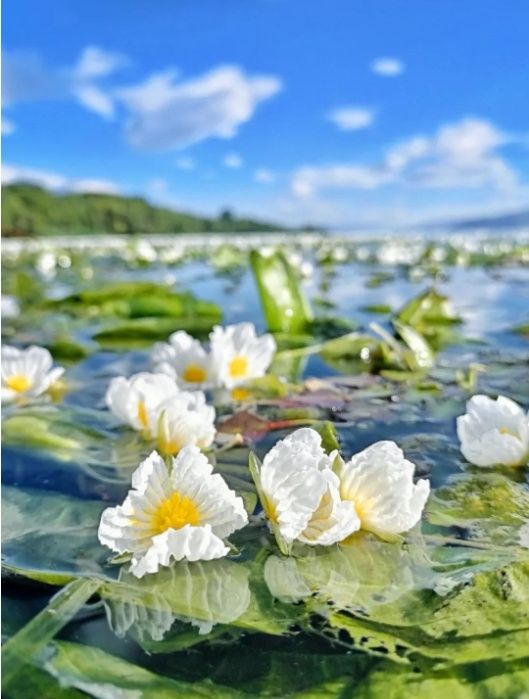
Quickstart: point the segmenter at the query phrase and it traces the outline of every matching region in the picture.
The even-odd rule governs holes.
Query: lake
[[[461,454],[455,423],[472,394],[505,395],[529,409],[529,234],[499,235],[483,233],[420,237],[321,235],[87,237],[3,241],[3,343],[23,347],[33,344],[47,347],[66,374],[49,395],[3,407],[3,620],[5,697],[147,697],[407,697],[524,697],[529,685],[529,469],[471,466]],[[131,486],[131,474],[154,445],[120,423],[105,407],[105,393],[112,378],[149,370],[152,345],[180,328],[205,341],[213,325],[253,322],[260,333],[272,328],[279,348],[266,377],[247,383],[242,391],[209,390],[206,397],[215,408],[218,437],[209,455],[214,467],[243,499],[251,522],[230,537],[231,554],[219,560],[177,563],[138,580],[96,538],[102,509],[122,502]],[[295,545],[290,556],[283,556],[265,523],[247,463],[250,451],[262,459],[275,443],[300,426],[312,426],[347,458],[378,440],[394,440],[416,466],[415,477],[428,479],[432,490],[421,522],[407,533],[387,540],[363,530],[334,546]],[[287,267],[266,267],[278,248]],[[312,311],[301,323],[300,296]],[[252,268],[248,254],[258,249]]]

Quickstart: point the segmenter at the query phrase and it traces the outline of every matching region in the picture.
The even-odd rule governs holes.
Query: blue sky
[[[517,210],[529,206],[529,54],[527,47],[529,4],[526,0],[328,0],[324,3],[313,0],[119,0],[76,3],[66,0],[5,0],[3,11],[3,180],[30,179],[57,190],[112,191],[145,196],[154,202],[212,215],[223,208],[292,224],[311,222],[334,226],[400,225]]]

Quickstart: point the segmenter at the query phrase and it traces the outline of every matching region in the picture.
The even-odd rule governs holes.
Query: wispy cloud
[[[338,129],[346,131],[363,129],[370,126],[373,122],[375,118],[375,112],[372,108],[348,106],[334,109],[327,114],[327,119],[335,124]]]
[[[380,57],[373,61],[370,66],[372,72],[385,77],[394,77],[403,73],[405,69],[404,63],[399,59],[392,57]]]
[[[119,186],[109,180],[103,179],[88,179],[84,178],[78,179],[69,178],[57,173],[45,170],[17,165],[5,164],[2,168],[2,184],[8,184],[22,182],[38,185],[52,191],[68,191],[82,193],[98,193],[115,194],[120,192]]]
[[[223,162],[224,166],[230,169],[237,169],[241,168],[243,164],[243,160],[239,154],[233,153],[229,153],[224,157]]]
[[[251,119],[259,104],[277,94],[282,88],[281,80],[277,76],[263,75],[248,76],[239,66],[220,66],[196,78],[180,82],[175,71],[167,71],[152,76],[139,85],[120,90],[117,94],[130,113],[130,118],[126,129],[128,140],[134,148],[147,151],[163,151],[182,148],[212,137],[228,139],[236,135],[240,126]]]
[[[355,189],[372,190],[391,184],[435,189],[491,187],[497,189],[508,189],[517,185],[517,175],[507,162],[498,153],[498,148],[508,142],[509,138],[490,122],[480,119],[468,118],[454,123],[443,125],[433,136],[415,136],[389,148],[380,162],[375,164],[337,163],[321,166],[306,166],[295,171],[291,180],[291,190],[297,197],[308,198],[324,190]]]
[[[276,176],[274,172],[266,168],[258,168],[254,173],[254,181],[258,183],[265,184],[270,184],[276,181]]]
[[[3,76],[3,97],[5,105],[14,105],[21,102],[48,100],[63,100],[74,99],[87,109],[107,119],[114,117],[114,99],[110,90],[104,88],[97,82],[127,64],[126,57],[116,53],[106,51],[98,47],[93,46],[84,48],[74,66],[52,67],[46,64],[38,54],[31,52],[8,52],[4,55]]]
[[[82,82],[93,79],[106,76],[127,65],[130,61],[125,55],[114,52],[107,51],[96,46],[88,46],[82,52],[73,70],[73,74],[77,80]]]
[[[114,102],[111,96],[96,86],[94,85],[87,84],[76,86],[71,90],[81,105],[105,118],[110,119],[114,117]]]
[[[176,160],[175,163],[178,168],[182,170],[194,170],[196,164],[193,158],[187,157],[181,157]]]
[[[9,119],[2,117],[1,124],[1,131],[2,135],[6,136],[11,135],[16,132],[16,126],[14,122]]]

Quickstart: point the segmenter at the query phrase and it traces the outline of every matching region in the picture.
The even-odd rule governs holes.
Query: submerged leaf
[[[4,564],[18,574],[52,584],[61,584],[78,575],[93,575],[101,572],[101,565],[107,554],[97,541],[97,529],[101,513],[105,506],[105,502],[84,500],[48,491],[2,486],[2,547]]]

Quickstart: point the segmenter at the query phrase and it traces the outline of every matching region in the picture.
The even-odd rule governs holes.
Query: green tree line
[[[103,194],[77,193],[55,194],[35,185],[21,183],[5,186],[2,190],[2,234],[6,236],[108,233],[123,234],[148,233],[164,233],[274,231],[283,228],[273,224],[234,216],[228,209],[215,218],[205,218],[151,205],[142,198]]]

